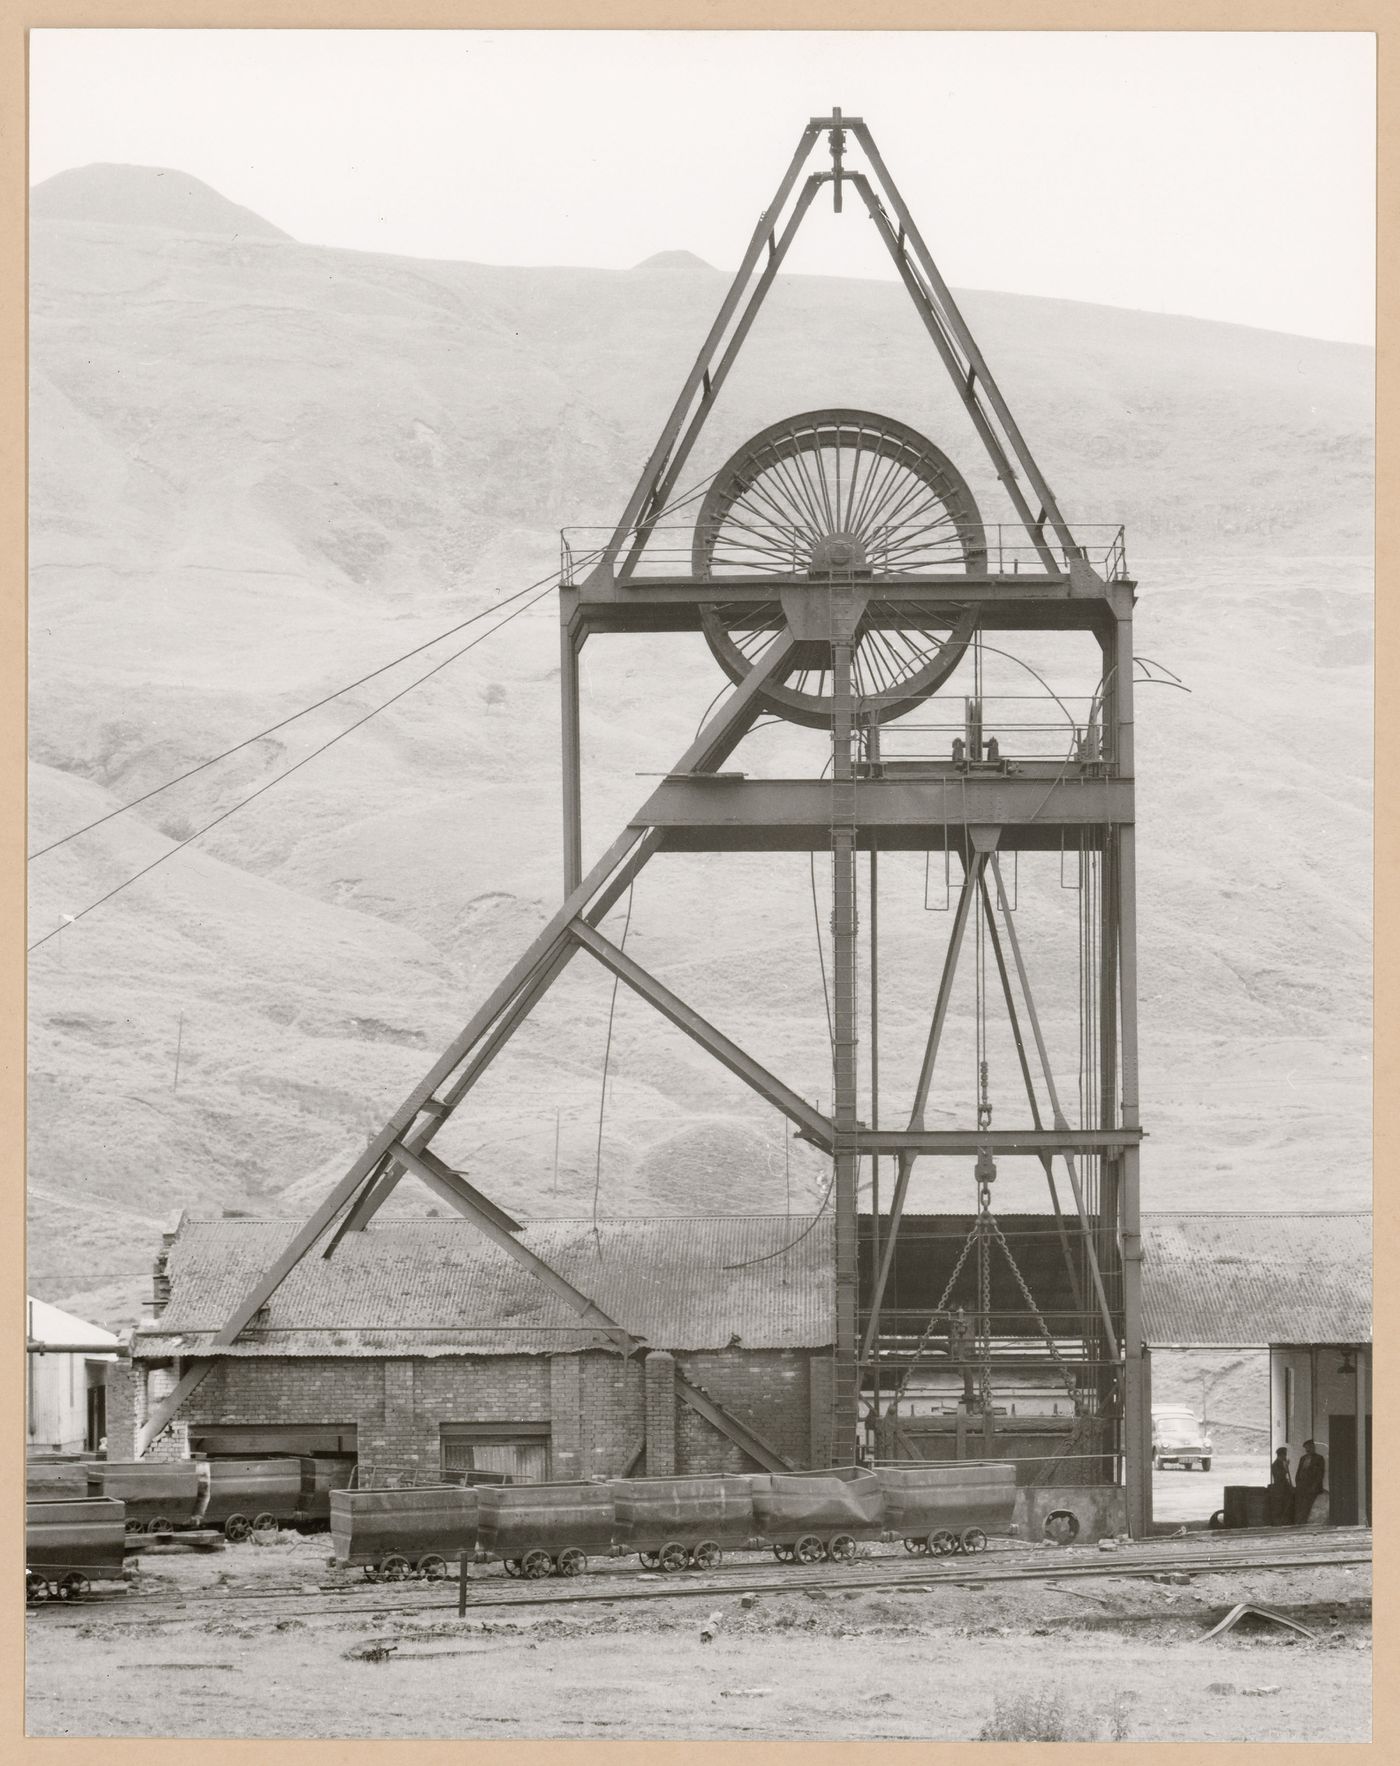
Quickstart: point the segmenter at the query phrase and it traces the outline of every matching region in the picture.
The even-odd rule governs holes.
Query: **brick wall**
[[[672,1475],[676,1470],[677,1402],[674,1378],[675,1362],[670,1354],[657,1351],[647,1355],[645,1362],[645,1406],[646,1472],[651,1476]]]
[[[808,1364],[812,1357],[809,1351],[728,1349],[676,1355],[676,1367],[733,1415],[746,1424],[798,1468],[810,1466],[812,1438],[811,1385]],[[686,1403],[677,1407],[676,1472],[749,1471],[756,1469],[746,1455]]]
[[[581,1375],[580,1357],[570,1355],[554,1355],[549,1358],[551,1435],[550,1448],[550,1478],[557,1480],[574,1480],[586,1475],[582,1454],[583,1420],[580,1401]]]
[[[179,1452],[178,1439],[193,1424],[300,1424],[355,1425],[361,1465],[387,1475],[435,1473],[440,1463],[440,1423],[545,1422],[550,1424],[552,1478],[623,1475],[629,1468],[650,1473],[755,1469],[743,1453],[675,1396],[671,1357],[658,1352],[628,1358],[592,1349],[576,1355],[412,1358],[236,1358],[217,1363],[189,1400],[178,1424],[162,1438],[161,1454]],[[809,1372],[810,1352],[737,1349],[677,1356],[673,1363],[799,1467],[812,1463],[813,1393],[821,1387]],[[109,1441],[119,1441],[117,1411],[131,1412],[115,1391],[109,1401]],[[156,1383],[174,1383],[162,1370],[152,1370]]]
[[[107,1458],[113,1461],[129,1461],[135,1458],[135,1434],[137,1423],[137,1384],[144,1381],[144,1370],[134,1368],[130,1362],[123,1360],[108,1366],[106,1381],[106,1414]]]

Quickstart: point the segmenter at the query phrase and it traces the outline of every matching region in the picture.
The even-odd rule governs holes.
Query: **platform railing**
[[[860,551],[852,575],[888,583],[904,577],[967,573],[967,555],[984,555],[987,574],[1049,576],[1042,553],[1021,524],[942,525],[932,530],[925,524],[884,524],[860,536]],[[813,537],[779,524],[745,523],[741,537],[725,527],[710,545],[707,577],[767,575],[828,578],[826,568],[813,569]],[[1081,560],[1106,582],[1129,581],[1123,526],[1110,524],[1077,526],[1074,552],[1049,536],[1044,540],[1059,573],[1067,573],[1072,558]],[[644,538],[636,569],[643,576],[692,576],[695,572],[695,524],[662,524],[626,534],[621,550],[627,550],[638,536]],[[560,531],[560,569],[563,586],[573,587],[606,556],[613,529],[595,526],[570,526]]]

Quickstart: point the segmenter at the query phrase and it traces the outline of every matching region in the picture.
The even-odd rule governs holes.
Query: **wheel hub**
[[[809,560],[809,575],[816,577],[837,573],[856,574],[869,574],[870,566],[861,537],[854,533],[839,532],[819,536],[813,544]]]

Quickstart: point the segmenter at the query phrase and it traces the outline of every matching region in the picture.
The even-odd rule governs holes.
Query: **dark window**
[[[549,1423],[495,1423],[473,1424],[445,1423],[440,1426],[440,1466],[444,1473],[487,1473],[508,1478],[514,1483],[533,1483],[549,1481]]]

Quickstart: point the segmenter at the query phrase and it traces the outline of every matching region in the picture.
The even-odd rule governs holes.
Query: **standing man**
[[[964,1387],[963,1404],[966,1411],[971,1412],[976,1408],[972,1367],[970,1358],[972,1346],[972,1327],[963,1307],[959,1306],[949,1322],[948,1331],[948,1353],[953,1370],[961,1373]]]
[[[1287,1445],[1278,1447],[1271,1465],[1268,1504],[1269,1524],[1274,1525],[1288,1524],[1293,1520],[1294,1494],[1288,1459]]]
[[[1316,1449],[1314,1440],[1309,1439],[1304,1442],[1304,1452],[1297,1465],[1294,1496],[1294,1524],[1306,1524],[1315,1501],[1324,1488],[1327,1461]]]

